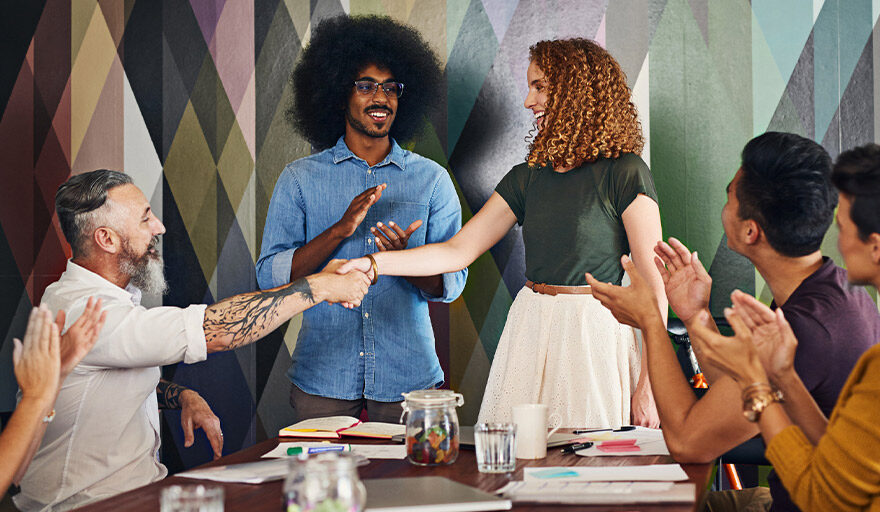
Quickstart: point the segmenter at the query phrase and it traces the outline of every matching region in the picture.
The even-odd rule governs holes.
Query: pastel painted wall
[[[880,98],[879,0],[466,0],[235,0],[147,1],[49,0],[5,3],[0,23],[4,38],[0,61],[0,163],[3,189],[0,217],[0,411],[13,408],[15,383],[11,368],[12,337],[22,334],[28,310],[62,271],[68,252],[53,212],[54,191],[70,174],[106,166],[131,173],[167,226],[163,247],[171,293],[147,299],[150,304],[180,305],[208,302],[255,288],[254,266],[270,196],[283,164],[310,153],[310,147],[284,122],[283,111],[290,97],[288,75],[315,22],[341,12],[386,14],[416,26],[441,57],[447,85],[441,113],[428,120],[413,149],[445,165],[457,184],[466,219],[484,203],[501,177],[525,156],[530,115],[523,107],[528,46],[540,39],[575,36],[594,38],[615,54],[629,77],[649,143],[644,155],[656,178],[666,236],[676,235],[711,264],[718,309],[733,286],[767,295],[749,262],[727,250],[719,218],[726,185],[739,163],[739,153],[746,140],[769,129],[792,131],[820,141],[834,156],[841,150],[878,139],[880,124],[874,108]],[[521,234],[516,229],[473,265],[463,298],[450,305],[431,308],[440,353],[450,386],[466,394],[461,421],[474,422],[490,364],[511,299],[524,282]],[[286,371],[300,323],[295,319],[267,339],[234,352],[214,355],[205,363],[165,368],[166,377],[202,391],[223,422],[228,452],[270,435],[289,421]],[[210,449],[202,437],[194,448],[183,449],[176,416],[168,414],[164,457],[174,469],[208,460]],[[825,244],[835,254],[833,232]]]

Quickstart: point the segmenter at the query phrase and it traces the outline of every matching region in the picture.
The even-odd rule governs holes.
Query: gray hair
[[[134,182],[129,175],[116,171],[101,169],[73,176],[58,188],[55,198],[55,206],[62,232],[71,246],[74,257],[85,255],[87,246],[86,242],[97,228],[116,220],[117,215],[113,215],[112,201],[108,201],[108,192],[116,187]]]

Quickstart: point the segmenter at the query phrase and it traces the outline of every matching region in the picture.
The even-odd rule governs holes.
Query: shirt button
[[[364,312],[366,313],[364,313],[364,318],[369,318],[369,313]]]
[[[372,173],[372,170],[370,169],[368,169],[367,172],[368,175]]]
[[[367,239],[367,243],[370,244],[372,244],[373,241],[371,237],[370,239],[369,236]]]
[[[364,356],[364,352],[360,352],[359,355],[359,356],[363,357],[361,356]]]

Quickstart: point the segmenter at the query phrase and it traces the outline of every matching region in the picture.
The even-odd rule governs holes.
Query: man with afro
[[[319,152],[286,165],[278,180],[270,203],[257,270],[258,284],[264,289],[279,286],[319,270],[332,258],[352,259],[379,251],[396,250],[449,240],[461,227],[461,209],[451,178],[443,167],[398,145],[412,139],[441,95],[442,76],[437,57],[416,30],[385,17],[344,15],[324,20],[315,28],[292,73],[294,100],[287,113],[288,120]],[[359,308],[348,309],[328,304],[314,307],[304,315],[288,376],[292,382],[290,398],[297,420],[338,415],[359,416],[365,407],[371,421],[399,422],[401,393],[440,386],[444,378],[434,346],[427,301],[452,302],[464,288],[468,270],[427,277],[383,277],[377,280]]]

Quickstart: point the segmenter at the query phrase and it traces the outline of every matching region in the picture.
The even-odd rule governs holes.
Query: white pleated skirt
[[[524,287],[517,295],[510,309],[492,364],[479,415],[479,422],[511,422],[513,405],[529,403],[548,404],[550,413],[558,413],[564,427],[617,427],[630,423],[630,400],[640,374],[640,354],[633,328],[621,324],[591,295],[562,294],[554,296],[536,293]]]

